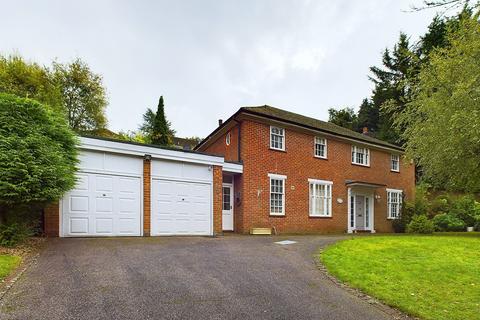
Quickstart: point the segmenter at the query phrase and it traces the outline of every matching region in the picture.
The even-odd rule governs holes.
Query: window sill
[[[399,217],[387,217],[387,220],[398,220],[401,218]]]
[[[351,162],[352,165],[360,166],[361,167],[365,167],[369,168],[371,166],[369,165],[362,164]]]
[[[270,147],[269,149],[273,151],[286,152],[286,150],[284,149],[278,149]]]
[[[324,160],[328,160],[328,158],[327,157],[323,157],[314,155],[314,158]]]
[[[321,216],[309,215],[309,218],[316,219],[332,219],[332,215],[328,216]]]
[[[400,173],[400,171],[399,170],[395,170],[391,169],[390,171],[394,173]]]
[[[271,217],[285,217],[285,214],[271,213],[268,215]]]

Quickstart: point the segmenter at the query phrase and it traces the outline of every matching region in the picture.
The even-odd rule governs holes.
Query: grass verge
[[[8,276],[20,263],[21,261],[21,257],[13,255],[0,255],[0,280],[2,280]]]
[[[409,314],[426,319],[480,319],[480,237],[447,235],[440,234],[429,236],[385,236],[359,237],[337,243],[327,248],[321,253],[320,258],[330,273],[352,287],[357,288],[374,297]]]

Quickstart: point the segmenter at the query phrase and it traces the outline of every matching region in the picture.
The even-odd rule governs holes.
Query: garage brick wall
[[[151,216],[151,160],[144,159],[143,164],[143,236],[150,236]]]
[[[223,193],[222,186],[222,166],[213,166],[213,224],[214,234],[217,235],[222,234],[223,230],[222,229],[222,191]]]
[[[241,210],[234,212],[235,232],[247,233],[253,227],[275,227],[278,232],[308,233],[313,232],[346,232],[348,225],[348,191],[344,180],[357,180],[386,185],[388,187],[376,188],[375,194],[381,197],[374,202],[374,224],[376,232],[392,232],[391,220],[387,220],[386,188],[402,189],[407,200],[413,198],[415,184],[414,165],[402,160],[399,174],[390,170],[390,152],[376,149],[370,147],[370,168],[351,164],[351,142],[327,137],[328,159],[321,159],[314,157],[314,134],[298,128],[285,127],[285,151],[271,150],[269,146],[270,123],[250,120],[243,120],[240,125],[241,129],[240,143],[241,147],[241,159],[243,163],[243,173],[241,179],[236,179],[235,192],[241,192]],[[332,217],[328,218],[309,217],[309,178],[333,181],[332,198]],[[269,182],[268,173],[286,175],[285,189],[285,216],[278,217],[269,215]],[[210,146],[199,149],[208,152],[217,151],[221,149],[218,145],[225,142],[223,134]],[[340,205],[337,201],[338,197],[344,201]]]
[[[45,208],[44,209],[44,234],[48,237],[58,237],[59,235],[59,227],[60,223],[59,214],[59,203],[57,202],[49,205]]]

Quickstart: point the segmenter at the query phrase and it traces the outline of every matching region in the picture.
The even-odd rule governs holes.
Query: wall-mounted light
[[[375,194],[375,198],[376,200],[380,200],[381,198],[381,196],[377,194]]]
[[[144,155],[144,160],[147,161],[151,161],[152,157],[151,155],[147,154]]]

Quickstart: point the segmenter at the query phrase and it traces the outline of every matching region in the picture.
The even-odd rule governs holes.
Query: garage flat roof
[[[243,164],[237,163],[225,162],[223,156],[209,154],[202,152],[187,150],[183,150],[172,148],[120,140],[115,139],[86,136],[80,136],[80,149],[99,151],[114,153],[130,155],[143,157],[147,155],[154,159],[162,159],[169,160],[221,166],[228,170],[229,169],[239,173],[243,172]]]

